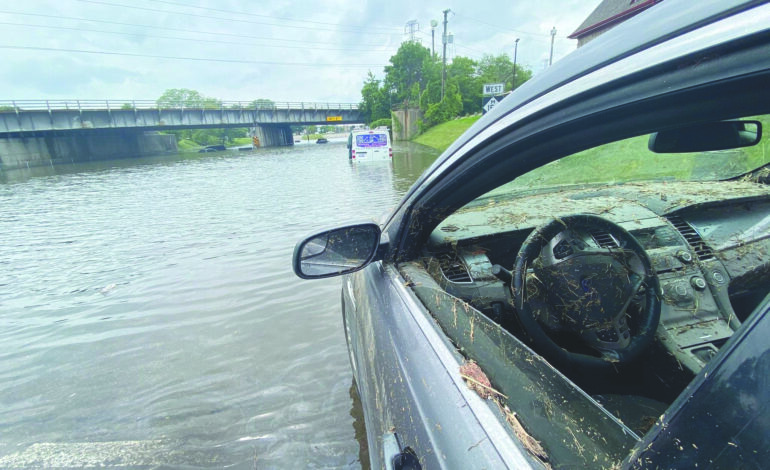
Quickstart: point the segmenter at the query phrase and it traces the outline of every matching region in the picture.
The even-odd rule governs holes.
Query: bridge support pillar
[[[288,146],[293,145],[293,135],[289,125],[257,125],[255,128],[255,136],[259,138],[261,148],[262,147]]]

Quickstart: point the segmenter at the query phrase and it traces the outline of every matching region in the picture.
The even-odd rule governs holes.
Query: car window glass
[[[680,153],[654,153],[648,149],[649,134],[645,134],[631,138],[613,142],[570,155],[538,168],[480,197],[480,200],[525,190],[558,186],[604,183],[621,183],[633,181],[706,181],[727,179],[741,175],[770,162],[770,147],[766,138],[757,145],[726,150]],[[770,123],[770,115],[745,118],[760,120],[766,132]]]

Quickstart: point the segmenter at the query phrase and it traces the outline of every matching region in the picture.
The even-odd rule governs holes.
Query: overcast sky
[[[436,20],[436,52],[441,52],[442,11],[448,9],[448,31],[453,34],[454,44],[448,47],[448,57],[463,56],[479,59],[482,55],[507,53],[512,59],[515,39],[519,38],[517,62],[539,73],[548,63],[551,28],[555,27],[554,62],[576,49],[576,41],[567,38],[598,4],[599,0],[537,0],[420,1],[408,0],[362,1],[146,0],[2,0],[0,10],[0,100],[49,99],[75,99],[154,100],[168,88],[191,88],[208,96],[230,101],[266,98],[276,101],[358,102],[363,82],[369,70],[382,79],[383,68],[407,36],[407,21],[416,20],[419,30],[414,35],[427,47],[431,47],[431,20]]]

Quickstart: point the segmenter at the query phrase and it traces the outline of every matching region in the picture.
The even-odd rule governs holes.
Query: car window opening
[[[767,138],[736,148],[687,152],[653,152],[649,134],[596,147],[556,160],[480,196],[445,218],[432,232],[419,260],[399,266],[411,287],[463,355],[479,367],[492,393],[478,393],[496,405],[516,433],[519,427],[544,447],[527,449],[540,461],[568,462],[572,453],[594,452],[601,466],[622,460],[637,440],[651,429],[692,380],[711,361],[770,291],[770,266],[762,254],[770,251],[770,145]],[[748,117],[768,129],[770,115]],[[478,392],[480,380],[465,379]],[[600,436],[604,444],[587,444]],[[680,145],[685,150],[697,142]]]

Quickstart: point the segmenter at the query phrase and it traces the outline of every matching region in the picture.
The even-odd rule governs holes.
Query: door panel
[[[424,468],[512,468],[526,468],[530,462],[511,441],[510,435],[486,402],[469,390],[459,375],[461,357],[448,342],[432,318],[405,285],[405,281],[395,268],[378,262],[346,279],[344,288],[345,302],[346,328],[354,358],[357,382],[362,401],[374,468],[380,468],[383,457],[382,436],[395,431],[402,450],[407,446],[413,450]]]

